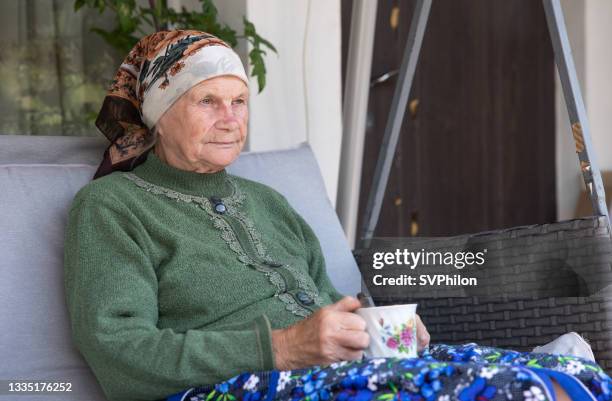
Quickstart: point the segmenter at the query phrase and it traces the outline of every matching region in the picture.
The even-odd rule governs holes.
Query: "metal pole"
[[[363,247],[368,246],[377,224],[396,148],[413,80],[427,22],[431,8],[432,0],[417,0],[410,27],[408,38],[392,103],[374,175],[373,183],[369,196],[363,221],[364,225],[360,239],[363,243]]]
[[[432,0],[417,0],[410,26],[410,28],[391,108],[387,122],[381,148],[379,154],[373,180],[363,221],[364,225],[359,241],[362,249],[368,247],[378,221],[383,200],[389,177],[391,165],[395,152],[408,100],[425,31],[431,7]],[[366,306],[372,306],[373,302],[366,285],[362,280],[362,303]]]
[[[585,184],[592,203],[594,214],[605,216],[610,224],[603,183],[596,159],[595,152],[591,140],[589,125],[573,59],[562,10],[559,0],[543,0],[544,9],[555,56],[556,63],[563,91],[580,166]]]
[[[342,146],[336,208],[339,219],[343,227],[351,248],[354,248],[357,229],[357,221],[364,142],[365,142],[366,120],[369,96],[370,80],[375,31],[377,7],[378,0],[362,0],[353,2],[351,20],[351,28],[348,55],[343,107],[343,125]]]

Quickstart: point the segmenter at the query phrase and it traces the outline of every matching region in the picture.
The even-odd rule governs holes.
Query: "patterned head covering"
[[[248,79],[240,59],[230,46],[216,37],[204,32],[192,30],[173,30],[156,32],[141,39],[129,53],[119,68],[108,91],[95,123],[98,128],[111,142],[93,179],[109,174],[114,170],[128,171],[144,161],[142,156],[151,148],[155,139],[152,130],[159,119],[183,93],[204,80],[223,75],[232,75],[242,79],[248,86]]]

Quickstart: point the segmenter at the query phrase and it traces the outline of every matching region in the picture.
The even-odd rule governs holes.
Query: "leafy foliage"
[[[108,44],[126,54],[138,41],[141,37],[147,35],[146,26],[153,27],[156,31],[172,29],[191,29],[204,31],[216,36],[225,41],[233,47],[237,45],[239,39],[244,37],[252,46],[249,56],[249,62],[252,67],[250,75],[256,77],[260,93],[264,89],[266,82],[266,70],[263,56],[267,55],[265,48],[269,49],[277,53],[276,48],[270,42],[259,35],[252,23],[243,17],[244,29],[243,34],[239,35],[229,26],[218,21],[218,12],[212,0],[201,0],[201,11],[188,11],[182,6],[180,11],[168,7],[167,0],[149,0],[149,7],[138,6],[135,0],[75,0],[74,7],[75,12],[85,6],[96,10],[101,13],[108,9],[115,13],[116,19],[116,27],[110,31],[95,27],[90,30],[101,36]]]

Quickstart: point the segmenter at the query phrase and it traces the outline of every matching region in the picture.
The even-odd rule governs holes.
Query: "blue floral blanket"
[[[244,373],[212,386],[192,388],[169,397],[167,401],[236,401],[293,400],[324,401],[328,400],[425,401],[499,401],[503,400],[524,401],[555,401],[551,379],[555,380],[573,399],[581,401],[611,401],[612,380],[596,363],[575,357],[513,351],[470,343],[462,345],[435,344],[420,353],[418,358],[403,359],[391,358],[364,359],[360,361],[344,362],[289,371],[272,371]]]

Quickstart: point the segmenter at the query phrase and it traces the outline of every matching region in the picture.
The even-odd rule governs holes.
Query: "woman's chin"
[[[218,152],[213,158],[209,158],[207,161],[209,165],[215,166],[219,168],[225,168],[230,165],[235,161],[239,154],[234,150],[236,149],[232,149],[222,153]]]
[[[199,164],[211,166],[221,169],[226,167],[233,163],[238,157],[241,151],[242,146],[236,142],[229,143],[229,144],[210,142],[199,148],[195,155],[194,161],[199,160]]]

